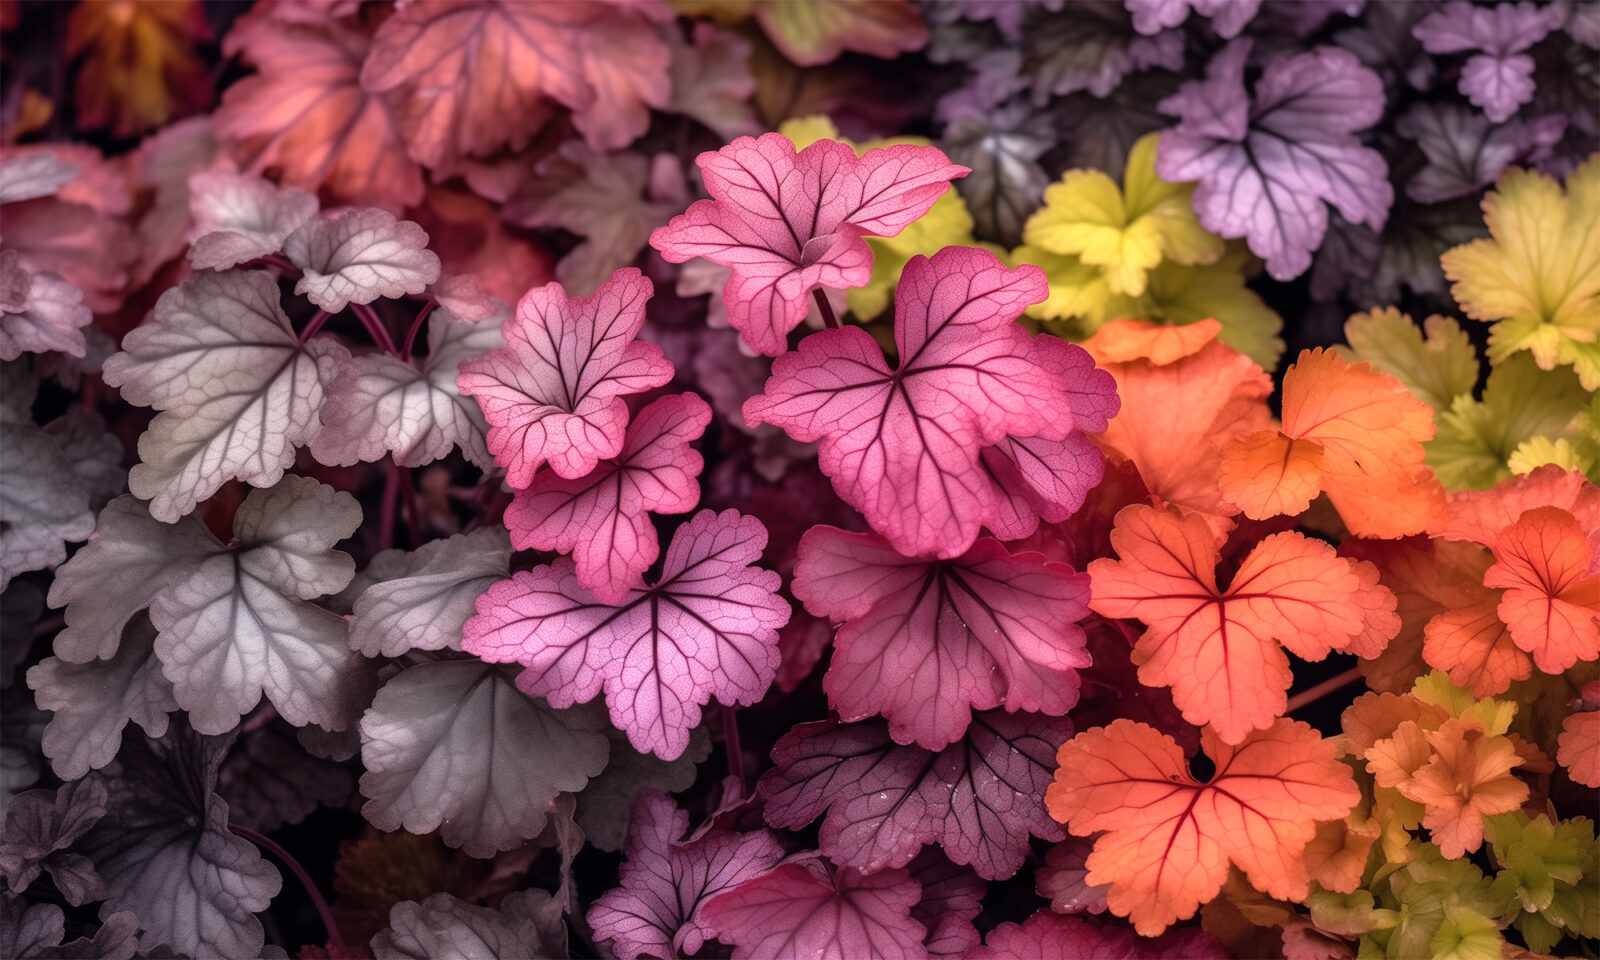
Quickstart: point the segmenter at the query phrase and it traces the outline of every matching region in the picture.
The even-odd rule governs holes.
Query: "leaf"
[[[65,918],[61,908],[53,904],[28,905],[22,897],[9,895],[0,896],[0,953],[10,957],[46,957],[58,960],[77,958],[84,960],[125,960],[134,956],[137,948],[136,929],[139,923],[132,913],[124,911],[112,914],[94,931],[93,937],[80,937],[65,944],[61,942],[65,935]]]
[[[321,188],[345,202],[379,205],[394,212],[420,202],[425,190],[421,170],[408,154],[388,98],[362,89],[359,74],[369,52],[369,35],[338,20],[332,8],[272,4],[256,7],[237,20],[223,43],[223,52],[255,67],[260,71],[228,86],[214,120],[217,136],[230,148],[241,167],[257,174],[276,169],[281,184],[314,192]]]
[[[1007,270],[992,253],[956,246],[907,263],[896,297],[898,369],[890,370],[872,336],[857,328],[828,330],[806,337],[799,349],[776,360],[764,394],[747,400],[743,413],[747,424],[774,423],[798,441],[821,440],[819,463],[842,499],[863,513],[870,524],[903,554],[957,556],[969,549],[982,523],[995,511],[995,491],[977,462],[982,447],[1009,435],[1063,440],[1069,427],[1047,416],[1047,411],[1071,407],[1065,394],[1069,387],[1013,321],[1022,306],[1042,296],[1042,278],[1034,269]]]
[[[55,195],[76,178],[80,172],[77,166],[48,149],[27,153],[10,152],[0,164],[0,203],[6,204]]]
[[[784,864],[713,899],[703,907],[702,922],[716,932],[717,939],[734,945],[733,960],[751,960],[755,958],[836,960],[870,956],[891,960],[913,960],[927,956],[922,944],[927,930],[910,912],[919,900],[920,886],[901,868],[864,875],[850,867],[836,868],[817,858]]]
[[[1427,527],[1438,504],[1438,487],[1423,470],[1423,442],[1433,437],[1433,411],[1394,378],[1363,363],[1352,364],[1332,350],[1304,350],[1285,375],[1283,389],[1283,423],[1279,432],[1259,431],[1238,438],[1224,450],[1220,480],[1223,494],[1256,520],[1303,513],[1319,492],[1325,492],[1352,532],[1359,536],[1396,537],[1419,532]]]
[[[413,650],[460,649],[462,627],[474,611],[475,600],[494,582],[509,575],[512,547],[504,530],[490,527],[426,543],[413,552],[389,551],[373,559],[368,571],[382,567],[382,573],[356,598],[350,624],[350,646],[366,656],[400,657]]]
[[[261,832],[274,832],[286,825],[301,823],[321,806],[337,810],[348,808],[355,793],[356,780],[346,765],[313,754],[299,741],[294,727],[279,718],[256,729],[243,731],[220,768],[217,791],[227,802],[234,818]]]
[[[566,557],[496,584],[478,601],[478,614],[466,624],[463,649],[492,662],[520,662],[525,668],[518,687],[562,707],[591,700],[604,690],[613,723],[628,734],[635,748],[671,761],[684,752],[703,705],[713,698],[726,705],[755,703],[766,691],[778,666],[777,631],[789,618],[789,605],[776,594],[781,581],[776,573],[751,566],[768,542],[761,522],[733,511],[701,511],[675,532],[656,585],[629,591],[619,605],[601,604],[578,584],[573,561]]]
[[[42,748],[58,778],[75,780],[115,759],[127,722],[136,722],[151,738],[166,735],[169,714],[178,709],[170,681],[163,675],[161,663],[154,653],[155,628],[141,615],[125,629],[113,656],[80,664],[61,657],[47,657],[28,671],[27,679],[39,708],[55,712],[44,732]]]
[[[1010,554],[997,540],[981,539],[964,555],[945,561],[905,558],[877,535],[845,532],[829,526],[815,526],[801,539],[792,588],[809,612],[839,624],[830,668],[823,684],[832,707],[848,722],[883,713],[896,740],[938,750],[962,737],[973,711],[999,707],[1062,716],[1078,701],[1078,669],[1090,664],[1079,622],[1087,613],[1087,582],[1069,566],[1035,553]]]
[[[518,305],[516,314],[502,324],[507,346],[464,361],[457,379],[459,392],[476,398],[490,426],[487,436],[488,449],[507,472],[507,482],[516,489],[531,486],[538,468],[545,462],[562,478],[577,479],[593,471],[600,461],[616,456],[622,450],[627,414],[625,396],[661,386],[670,380],[673,368],[656,345],[636,341],[653,286],[636,268],[619,269],[593,296],[569,299],[558,283],[531,289]]]
[[[1102,831],[1088,860],[1088,883],[1109,885],[1108,904],[1113,913],[1129,918],[1140,935],[1156,936],[1177,920],[1186,919],[1221,890],[1231,863],[1242,869],[1254,887],[1275,898],[1302,900],[1310,889],[1302,856],[1319,820],[1341,819],[1361,798],[1350,769],[1336,759],[1335,745],[1303,723],[1281,719],[1229,746],[1210,728],[1202,733],[1202,747],[1217,771],[1203,783],[1193,778],[1178,744],[1148,726],[1124,720],[1079,734],[1060,748],[1058,775],[1046,795],[1046,807],[1078,837]]]
[[[125,744],[120,774],[106,783],[110,800],[106,816],[83,838],[81,847],[105,880],[109,895],[101,910],[108,922],[113,911],[129,910],[138,916],[142,950],[228,957],[258,956],[265,940],[262,925],[253,914],[266,910],[282,886],[278,870],[260,857],[254,845],[230,833],[227,804],[213,792],[219,765],[230,739],[197,736],[179,727],[157,742],[134,736]]]
[[[1079,3],[1067,5],[1061,13],[1040,20],[1029,33],[1020,70],[1031,79],[1031,99],[1034,107],[1044,107],[1052,96],[1066,96],[1083,90],[1096,97],[1107,97],[1130,75],[1154,66],[1174,71],[1182,67],[1184,47],[1182,33],[1168,30],[1148,38],[1135,31],[1121,3]]]
[[[567,954],[567,934],[560,904],[545,891],[535,889],[511,893],[500,901],[498,910],[469,904],[447,893],[436,893],[420,903],[408,900],[396,903],[390,912],[390,926],[372,939],[371,950],[377,960],[440,960],[453,956],[512,957],[559,957]]]
[[[1531,654],[1540,671],[1555,675],[1579,662],[1600,659],[1600,574],[1596,573],[1595,549],[1589,538],[1595,532],[1582,527],[1570,512],[1550,505],[1524,512],[1515,524],[1499,532],[1494,545],[1495,563],[1484,572],[1484,586],[1504,589],[1497,609],[1517,647]]]
[[[448,845],[463,847],[469,855],[486,858],[538,835],[546,824],[546,809],[558,792],[579,790],[606,765],[606,738],[599,732],[604,725],[595,711],[556,711],[516,690],[508,673],[491,665],[468,660],[427,662],[410,667],[386,682],[361,720],[363,773],[359,789],[369,799],[361,812],[378,829],[427,833],[437,830]]]
[[[1532,356],[1515,354],[1492,366],[1481,397],[1475,400],[1470,394],[1460,395],[1437,416],[1438,434],[1427,446],[1427,460],[1448,489],[1486,489],[1513,476],[1509,461],[1523,444],[1541,438],[1565,439],[1574,435],[1572,427],[1590,398],[1574,372],[1564,369],[1541,371]]]
[[[1361,145],[1354,132],[1378,121],[1384,104],[1381,79],[1345,50],[1323,47],[1269,63],[1255,85],[1254,101],[1245,94],[1243,73],[1253,40],[1235,39],[1213,58],[1204,81],[1189,81],[1159,107],[1180,121],[1160,139],[1155,172],[1170,182],[1197,181],[1193,202],[1203,227],[1226,238],[1245,237],[1274,279],[1289,280],[1305,271],[1327,228],[1327,203],[1348,220],[1382,230],[1393,196],[1383,156]]]
[[[488,155],[502,148],[522,149],[550,114],[543,101],[550,98],[573,110],[573,121],[593,149],[600,150],[623,148],[647,129],[650,109],[667,105],[670,53],[655,24],[669,18],[665,6],[646,3],[620,9],[596,2],[536,3],[475,2],[466,4],[431,0],[409,5],[379,26],[360,78],[367,92],[389,94],[399,105],[400,128],[411,156],[428,168],[450,167],[462,157]]]
[[[439,277],[440,259],[426,248],[428,239],[421,227],[412,221],[398,221],[390,214],[378,208],[355,208],[333,219],[311,219],[291,233],[282,245],[285,256],[304,271],[294,290],[328,312],[339,313],[350,303],[366,304],[378,299],[420,294]]]
[[[188,205],[193,224],[189,232],[191,243],[188,256],[195,269],[222,270],[282,250],[286,237],[316,215],[318,208],[316,197],[304,191],[290,187],[281,190],[262,178],[225,171],[195,173],[190,181]]]
[[[1122,928],[1099,925],[1084,919],[1060,916],[1048,910],[1040,910],[1021,924],[1002,923],[991,932],[982,949],[970,953],[971,960],[1030,960],[1047,957],[1124,957],[1130,960],[1220,960],[1230,955],[1210,934],[1194,929],[1177,929],[1154,939],[1139,937]]]
[[[1023,234],[1024,243],[1060,255],[1077,255],[1083,263],[1101,268],[1112,293],[1140,296],[1146,288],[1146,272],[1167,259],[1189,265],[1215,262],[1223,253],[1223,241],[1199,227],[1190,203],[1193,187],[1165,183],[1154,174],[1157,135],[1146,135],[1132,149],[1121,189],[1108,175],[1096,170],[1068,170],[1063,179],[1045,190],[1043,207],[1029,218]]]
[[[1472,393],[1480,371],[1477,354],[1469,338],[1452,318],[1430,315],[1419,329],[1410,316],[1392,308],[1382,308],[1351,316],[1345,325],[1345,336],[1355,360],[1368,363],[1376,371],[1392,376],[1437,413],[1448,410],[1457,396]]]
[[[55,272],[31,269],[14,250],[0,251],[0,360],[13,361],[23,353],[42,353],[55,350],[77,357],[86,355],[87,347],[81,328],[89,326],[93,318],[91,310],[82,304],[83,293]]]
[[[1052,137],[1041,135],[1037,127],[1041,117],[1026,103],[1015,103],[978,114],[958,117],[947,126],[939,143],[953,161],[971,168],[971,173],[954,184],[974,218],[976,236],[1011,246],[1020,240],[1024,221],[1036,207],[1050,180],[1038,161],[1054,144]]]
[[[697,256],[734,268],[723,293],[730,321],[751,349],[774,357],[784,352],[787,334],[807,315],[811,290],[863,286],[871,277],[871,253],[862,236],[893,236],[924,214],[966,168],[952,164],[934,147],[902,145],[871,150],[859,157],[846,145],[824,139],[796,153],[793,142],[780,134],[763,134],[759,139],[740,138],[719,150],[696,158],[711,199],[698,201],[651,235],[650,242],[669,262],[681,263]]]
[[[1260,0],[1125,0],[1135,28],[1142,34],[1155,34],[1166,28],[1181,26],[1192,10],[1196,15],[1211,18],[1211,27],[1221,38],[1230,39],[1239,34],[1256,15],[1260,7]]]
[[[622,850],[627,834],[632,805],[638,795],[650,789],[670,793],[690,789],[697,777],[697,764],[705,761],[711,752],[711,741],[704,726],[691,732],[689,747],[681,756],[671,761],[664,761],[654,755],[634,750],[623,733],[612,729],[606,730],[610,743],[609,759],[605,770],[588,784],[578,796],[575,822],[583,831],[587,842],[599,849],[614,852]]]
[[[1570,713],[1562,722],[1557,758],[1574,782],[1592,787],[1600,785],[1600,712],[1594,711]]]
[[[1562,25],[1563,15],[1553,8],[1540,8],[1530,3],[1504,3],[1485,9],[1457,0],[1433,12],[1418,22],[1411,32],[1430,54],[1474,52],[1461,71],[1458,88],[1473,104],[1482,108],[1492,122],[1503,122],[1515,114],[1519,106],[1532,98],[1535,88],[1533,81],[1534,59],[1523,52],[1545,37],[1548,32]]]
[[[565,480],[548,470],[535,476],[532,487],[516,490],[504,517],[516,548],[570,553],[576,566],[578,586],[592,592],[601,603],[617,604],[629,591],[642,587],[642,575],[659,556],[659,544],[649,513],[688,513],[699,501],[698,477],[705,460],[689,447],[711,421],[711,408],[693,392],[659,398],[641,410],[629,427],[623,446],[615,458],[603,461],[582,479]]]
[[[1534,157],[1560,140],[1566,125],[1565,117],[1547,114],[1527,123],[1516,122],[1496,124],[1456,104],[1417,103],[1396,124],[1396,132],[1415,141],[1430,162],[1406,182],[1406,193],[1420,203],[1433,203],[1473,194],[1496,180],[1511,163]]]
[[[1142,683],[1172,687],[1174,701],[1192,724],[1209,724],[1223,743],[1242,744],[1256,730],[1269,729],[1285,709],[1291,675],[1284,647],[1304,659],[1321,660],[1333,649],[1373,656],[1400,627],[1393,594],[1378,583],[1378,571],[1371,565],[1336,556],[1329,545],[1294,532],[1277,533],[1263,539],[1243,558],[1227,589],[1219,589],[1215,577],[1221,543],[1204,520],[1134,504],[1119,511],[1111,540],[1120,560],[1102,559],[1089,564],[1093,610],[1107,617],[1137,617],[1148,626],[1132,652]]]
[[[54,791],[36,790],[15,796],[6,808],[5,842],[0,847],[0,870],[13,894],[22,895],[43,871],[48,871],[54,884],[69,904],[76,906],[105,898],[104,884],[91,863],[69,849],[105,815],[108,797],[104,784],[95,779],[65,783]]]
[[[556,277],[570,293],[588,294],[599,288],[616,270],[634,264],[652,233],[687,203],[678,161],[665,153],[649,158],[632,152],[598,153],[581,141],[568,141],[540,162],[537,173],[519,188],[501,211],[508,222],[528,227],[557,227],[586,238],[558,263]]]
[[[339,363],[349,354],[327,337],[301,343],[279,304],[277,285],[263,272],[202,273],[161,295],[152,320],[126,335],[121,352],[106,360],[103,377],[131,403],[163,411],[140,438],[140,462],[129,474],[129,490],[150,502],[151,515],[164,522],[175,522],[231,479],[242,479],[257,487],[272,487],[294,459],[294,448],[313,439],[321,426],[317,414]]]
[[[617,887],[599,897],[586,915],[597,942],[608,944],[621,960],[634,960],[642,955],[665,956],[696,953],[713,932],[699,917],[703,906],[711,899],[775,868],[785,853],[776,835],[764,830],[741,834],[721,829],[700,830],[685,838],[690,818],[662,793],[647,791],[634,800],[624,861]]]
[[[1467,728],[1460,720],[1450,719],[1437,730],[1426,731],[1426,741],[1433,754],[1411,776],[1395,785],[1402,795],[1425,806],[1422,823],[1445,858],[1456,859],[1478,849],[1483,839],[1483,817],[1516,809],[1528,798],[1528,786],[1510,773],[1523,762],[1510,739]]]
[[[204,6],[196,0],[138,0],[121,6],[91,5],[73,9],[66,23],[66,55],[83,58],[76,81],[77,122],[80,129],[110,128],[112,135],[122,139],[164,126],[174,118],[202,110],[211,102],[213,77],[195,48],[213,38]]]
[[[1121,410],[1099,439],[1114,460],[1131,460],[1150,495],[1188,510],[1226,518],[1238,509],[1223,497],[1218,480],[1223,448],[1231,436],[1267,428],[1272,423],[1265,401],[1272,391],[1271,379],[1247,357],[1214,340],[1219,324],[1194,325],[1191,337],[1178,332],[1159,336],[1148,326],[1132,321],[1115,321],[1102,327],[1086,345],[1116,381]]]
[[[52,567],[66,559],[66,541],[83,541],[92,534],[94,526],[88,487],[77,473],[78,467],[49,431],[32,423],[31,412],[36,384],[19,362],[3,366],[4,407],[0,407],[0,439],[6,451],[5,468],[0,474],[0,564],[0,589],[4,589],[16,574]]]
[[[379,460],[389,454],[397,466],[418,467],[445,457],[458,446],[467,460],[486,470],[494,464],[486,444],[487,425],[478,404],[459,393],[457,383],[461,362],[505,345],[497,317],[481,323],[461,321],[440,305],[428,318],[428,353],[419,363],[384,353],[367,354],[345,362],[327,386],[321,413],[322,428],[312,439],[311,452],[320,463],[343,466]]]
[[[1071,723],[1026,715],[1016,716],[996,711],[977,715],[961,738],[938,752],[895,743],[887,726],[877,721],[841,725],[833,722],[803,724],[781,738],[773,748],[774,768],[763,776],[757,788],[769,825],[798,830],[822,815],[821,848],[833,862],[869,873],[910,863],[926,844],[939,843],[953,863],[971,865],[980,878],[1005,879],[1015,874],[1027,854],[1029,834],[1060,840],[1060,828],[1047,815],[1041,802],[1052,775],[1054,753],[1071,734]]]
[[[1600,200],[1600,160],[1583,163],[1568,176],[1565,193],[1549,176],[1517,169],[1507,171],[1483,200],[1484,218],[1492,236],[1452,248],[1440,258],[1444,273],[1453,283],[1450,291],[1467,316],[1483,321],[1497,321],[1491,329],[1488,357],[1497,364],[1523,349],[1531,351],[1541,370],[1573,364],[1586,391],[1600,390],[1600,349],[1594,345],[1600,332],[1600,222],[1588,214]]]
[[[847,50],[887,59],[919,50],[927,44],[928,33],[916,6],[906,0],[821,0],[815,3],[798,4],[771,0],[765,0],[755,6],[755,16],[765,33],[789,61],[801,66],[816,66],[832,62]]]
[[[665,109],[695,119],[726,140],[759,133],[762,127],[750,103],[757,87],[750,68],[752,48],[750,42],[735,33],[720,29],[711,22],[696,20],[687,43],[676,31],[668,31],[667,39],[672,51],[671,74],[671,98]]]

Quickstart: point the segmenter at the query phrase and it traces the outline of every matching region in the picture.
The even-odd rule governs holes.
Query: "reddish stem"
[[[1290,697],[1287,702],[1286,714],[1295,711],[1347,686],[1361,679],[1362,675],[1358,668],[1353,667],[1300,693]]]
[[[826,327],[836,329],[842,327],[836,316],[832,305],[823,289],[819,287],[813,291],[814,297],[822,316]]]
[[[740,786],[740,796],[744,797],[745,777],[741,740],[737,724],[737,707],[723,705],[721,711],[724,743],[727,756],[728,775],[737,779]]]
[[[348,950],[326,900],[297,859],[281,846],[263,834],[250,828],[230,823],[230,831],[267,851],[289,868],[309,895],[327,931],[329,945],[335,949],[336,956],[348,956]]]
[[[405,338],[400,355],[401,360],[410,360],[415,342],[426,319],[437,305],[437,299],[430,298],[413,320]]]
[[[319,310],[308,323],[299,336],[299,342],[305,343],[322,328],[331,315],[327,310]]]
[[[398,354],[398,350],[389,332],[375,312],[369,305],[352,303],[348,306],[361,320],[363,324],[376,343],[388,353],[393,354]]]

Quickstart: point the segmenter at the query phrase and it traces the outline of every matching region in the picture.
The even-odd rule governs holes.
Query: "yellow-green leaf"
[[[1347,354],[1397,378],[1414,395],[1439,411],[1449,409],[1455,397],[1473,392],[1479,373],[1479,360],[1470,339],[1453,319],[1430,315],[1419,328],[1408,315],[1390,307],[1354,315],[1346,323]]]

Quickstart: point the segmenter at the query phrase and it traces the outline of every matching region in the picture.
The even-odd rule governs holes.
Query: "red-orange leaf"
[[[1174,701],[1191,723],[1212,725],[1224,742],[1240,743],[1254,730],[1268,727],[1285,710],[1291,674],[1284,647],[1306,659],[1319,660],[1335,649],[1374,657],[1399,628],[1394,595],[1380,585],[1373,565],[1337,556],[1330,545],[1293,532],[1277,533],[1262,540],[1243,560],[1228,589],[1220,589],[1215,578],[1220,544],[1204,519],[1137,505],[1119,511],[1111,540],[1120,560],[1100,559],[1089,565],[1093,609],[1105,616],[1140,619],[1149,627],[1133,651],[1141,682],[1172,687]]]
[[[1477,698],[1506,692],[1513,681],[1529,678],[1532,670],[1531,660],[1515,643],[1497,608],[1502,603],[1499,592],[1477,587],[1479,595],[1476,601],[1438,614],[1429,621],[1424,630],[1423,657],[1430,666],[1446,671],[1452,683],[1470,690]]]
[[[1525,511],[1514,524],[1500,532],[1494,543],[1495,564],[1484,573],[1484,585],[1505,589],[1497,609],[1517,647],[1532,654],[1535,664],[1545,673],[1558,674],[1579,661],[1600,659],[1600,575],[1593,575],[1594,547],[1572,514],[1558,507],[1547,506]]]
[[[1557,759],[1576,783],[1600,788],[1600,709],[1592,709],[1600,704],[1600,681],[1591,681],[1585,688],[1580,708],[1587,707],[1591,709],[1580,709],[1564,718],[1558,740]]]
[[[1517,522],[1524,512],[1543,506],[1558,507],[1573,515],[1581,529],[1590,531],[1590,541],[1600,546],[1600,490],[1577,470],[1564,470],[1553,463],[1539,467],[1527,475],[1505,480],[1490,490],[1463,492],[1452,497],[1445,514],[1431,532],[1438,536],[1454,540],[1468,540],[1492,547],[1501,531]]]
[[[1320,820],[1342,819],[1361,798],[1350,769],[1336,759],[1336,748],[1306,724],[1283,719],[1229,747],[1209,729],[1202,734],[1202,749],[1215,763],[1216,772],[1206,783],[1195,780],[1176,741],[1145,725],[1121,719],[1078,735],[1059,749],[1057,778],[1045,795],[1049,811],[1079,837],[1103,831],[1086,862],[1088,884],[1109,885],[1107,903],[1112,912],[1130,918],[1139,933],[1155,937],[1173,922],[1190,917],[1221,890],[1231,863],[1241,868],[1256,888],[1278,899],[1300,900],[1309,892],[1304,854]]]
[[[1510,738],[1490,735],[1454,717],[1435,730],[1426,732],[1426,739],[1434,754],[1407,779],[1394,785],[1403,796],[1426,806],[1423,823],[1446,858],[1455,859],[1478,849],[1483,839],[1483,817],[1515,810],[1528,796],[1528,786],[1510,773],[1523,762]]]
[[[1422,442],[1434,436],[1432,408],[1410,394],[1398,380],[1363,363],[1350,363],[1337,353],[1320,349],[1304,351],[1285,375],[1283,387],[1283,421],[1281,431],[1260,431],[1240,438],[1227,448],[1222,459],[1221,491],[1248,516],[1258,519],[1303,512],[1318,493],[1325,491],[1352,531],[1363,536],[1395,537],[1423,531],[1431,520],[1442,490],[1424,467]]]
[[[79,127],[90,129],[109,127],[115,136],[128,137],[161,127],[172,120],[205,108],[212,98],[212,82],[207,66],[196,54],[196,45],[213,39],[203,5],[197,0],[99,0],[76,5],[67,21],[67,55],[85,55],[76,83]]]

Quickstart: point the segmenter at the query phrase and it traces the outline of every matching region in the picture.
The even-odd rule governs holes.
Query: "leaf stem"
[[[325,310],[319,310],[308,323],[299,336],[299,342],[303,344],[319,331],[332,314]]]
[[[736,779],[740,786],[741,796],[743,796],[745,787],[745,774],[740,736],[737,723],[737,707],[724,705],[721,708],[723,736],[729,776]]]
[[[1290,713],[1302,708],[1361,679],[1362,675],[1359,668],[1353,667],[1289,698],[1285,712]]]
[[[326,900],[297,859],[281,846],[263,834],[250,828],[235,824],[229,824],[230,831],[267,851],[289,868],[309,895],[328,933],[328,942],[340,956],[348,955],[348,950]]]
[[[430,297],[413,320],[405,338],[400,354],[400,360],[409,361],[412,355],[413,347],[425,320],[439,303],[436,299]]]
[[[839,329],[841,325],[823,288],[819,287],[813,290],[814,297],[823,318],[826,327],[832,329]]]
[[[369,333],[377,344],[390,354],[395,355],[399,353],[392,337],[372,307],[366,304],[350,303],[348,308],[359,317]]]

